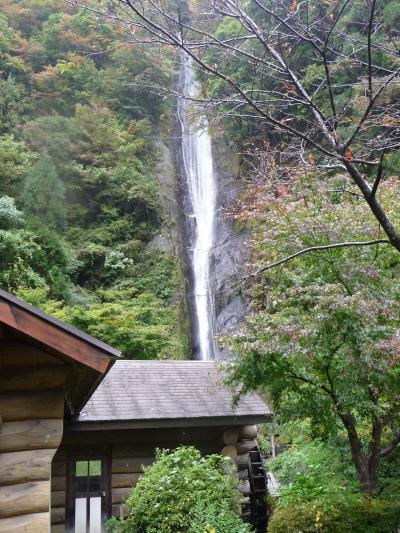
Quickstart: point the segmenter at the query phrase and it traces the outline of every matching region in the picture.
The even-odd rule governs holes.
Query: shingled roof
[[[233,393],[220,384],[221,376],[216,363],[200,361],[163,361],[121,360],[116,362],[85,406],[77,420],[88,427],[94,423],[106,423],[125,422],[125,427],[140,427],[186,426],[190,425],[241,424],[265,422],[270,419],[271,413],[266,404],[255,394],[249,394],[240,401],[236,409],[232,407]]]

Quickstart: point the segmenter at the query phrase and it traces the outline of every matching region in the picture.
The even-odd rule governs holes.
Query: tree
[[[385,155],[399,147],[399,111],[397,101],[399,86],[400,64],[398,53],[398,32],[391,2],[383,0],[315,0],[308,2],[293,0],[252,0],[248,2],[231,0],[212,0],[209,5],[189,6],[185,1],[176,5],[157,0],[115,0],[97,8],[88,2],[87,8],[126,25],[130,31],[130,42],[151,43],[183,50],[207,78],[203,92],[197,99],[208,108],[221,113],[224,118],[251,120],[265,125],[282,141],[291,157],[305,161],[313,157],[326,169],[345,171],[355,184],[393,247],[400,252],[400,234],[379,201],[379,187],[384,176]],[[78,0],[68,0],[72,4],[85,4]]]
[[[24,211],[33,218],[33,220],[39,221],[45,225],[61,229],[65,226],[66,220],[65,193],[65,188],[58,176],[53,162],[49,156],[43,153],[28,174],[23,194]]]
[[[27,148],[24,142],[15,140],[11,134],[6,134],[0,137],[0,194],[15,197],[19,197],[21,193],[21,184],[25,178],[34,156]]]
[[[21,86],[16,83],[14,79],[10,74],[6,80],[0,78],[0,133],[6,133],[12,131],[18,123],[24,110],[23,93]]]
[[[243,392],[260,388],[270,391],[278,407],[292,417],[311,417],[317,432],[328,435],[337,430],[337,426],[341,423],[347,432],[352,458],[359,478],[361,492],[370,493],[377,491],[380,461],[394,450],[400,441],[398,430],[400,398],[398,319],[385,317],[400,312],[396,301],[364,297],[360,294],[345,298],[337,287],[319,289],[314,287],[314,294],[309,290],[294,289],[285,293],[285,301],[275,301],[275,313],[262,312],[249,320],[246,332],[232,345],[242,355],[234,371],[234,381],[243,385]],[[306,308],[313,308],[313,312],[307,312]]]
[[[230,368],[230,381],[241,387],[241,393],[259,389],[267,393],[284,419],[311,419],[314,435],[322,439],[345,431],[352,460],[358,475],[361,491],[371,494],[378,490],[378,477],[382,458],[388,457],[400,445],[399,282],[400,259],[396,250],[389,246],[386,253],[377,246],[332,249],[300,255],[273,271],[264,270],[261,281],[253,286],[253,311],[244,328],[229,343],[230,350],[239,355],[237,363]],[[240,203],[231,215],[253,228],[254,250],[252,269],[267,258],[272,263],[286,250],[335,241],[339,237],[358,242],[360,234],[368,234],[373,240],[379,233],[379,228],[370,233],[373,217],[353,188],[347,188],[345,178],[328,180],[319,189],[315,189],[315,176],[291,174],[290,187],[282,185],[279,169],[270,162],[268,179]],[[399,217],[395,195],[398,183],[395,179],[383,183],[381,192],[382,204],[393,219],[398,223]]]

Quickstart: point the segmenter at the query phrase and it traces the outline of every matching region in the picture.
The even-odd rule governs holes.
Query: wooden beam
[[[129,487],[127,488],[118,488],[112,489],[112,504],[118,504],[124,501],[129,495],[132,489],[133,488]]]
[[[0,487],[0,518],[4,518],[14,516],[18,516],[31,513],[46,512],[49,508],[50,481],[40,481]]]
[[[36,365],[40,366],[45,365],[61,365],[65,364],[65,360],[63,361],[59,359],[54,355],[49,354],[43,350],[23,342],[7,341],[3,340],[0,345],[0,368]]]
[[[21,421],[5,422],[0,429],[0,452],[4,452],[53,448],[57,448],[60,444],[63,431],[63,419],[37,419],[35,420],[27,420]]]
[[[0,519],[0,533],[43,533],[49,531],[49,512],[45,512],[41,513],[33,513],[15,517]]]
[[[205,417],[191,417],[164,419],[158,419],[111,421],[88,422],[82,421],[73,421],[68,423],[68,430],[77,432],[127,430],[149,429],[170,428],[180,429],[187,428],[203,428],[231,426],[241,426],[254,423],[264,423],[272,421],[272,414],[267,413],[235,416],[237,415]]]
[[[66,331],[23,309],[11,303],[0,299],[0,312],[1,322],[21,332],[55,350],[60,353],[72,358],[72,359],[92,368],[101,373],[105,373],[109,366],[111,357],[92,345],[77,337],[73,333]]]
[[[53,460],[51,468],[52,476],[65,476],[66,474],[66,461],[62,460]]]
[[[52,524],[51,529],[51,533],[65,533],[65,524]]]
[[[51,481],[51,490],[55,492],[56,491],[65,491],[66,489],[66,476],[53,476],[52,474]]]
[[[63,389],[68,372],[72,368],[68,365],[57,366],[52,365],[48,366],[36,367],[36,366],[16,368],[8,370],[2,372],[0,378],[0,391],[32,390],[55,389]]]
[[[241,468],[245,468],[248,466],[249,460],[249,454],[247,453],[243,454],[238,455],[235,461],[239,469]]]
[[[142,474],[140,473],[121,473],[119,474],[112,474],[112,488],[124,488],[128,487],[132,488],[138,481]]]
[[[142,465],[151,465],[154,461],[154,457],[137,457],[135,458],[112,458],[112,473],[139,473],[143,472]]]
[[[129,511],[127,506],[123,504],[114,504],[116,505],[112,505],[112,516],[119,517],[117,518],[125,517],[128,515]]]
[[[64,391],[60,390],[50,390],[46,391],[18,391],[0,392],[0,410],[4,421],[10,421],[47,418],[45,419],[59,419],[64,417]]]
[[[66,502],[66,495],[65,491],[61,490],[59,491],[52,491],[51,494],[51,506],[54,507],[60,507],[65,506]]]
[[[50,480],[51,462],[56,450],[54,449],[48,449],[44,450],[24,451],[4,453],[0,454],[1,485],[8,485],[28,482],[33,481]]]
[[[257,440],[253,439],[251,440],[242,440],[237,442],[236,445],[237,450],[239,455],[240,454],[247,453],[254,448],[258,446]]]
[[[51,524],[64,524],[65,522],[65,508],[63,507],[52,507],[51,510]]]

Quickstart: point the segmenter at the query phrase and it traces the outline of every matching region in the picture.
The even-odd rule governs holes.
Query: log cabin
[[[145,466],[153,462],[156,448],[172,449],[184,444],[196,446],[203,454],[218,453],[231,457],[237,467],[240,489],[244,496],[244,516],[259,531],[265,530],[267,516],[265,497],[267,489],[265,472],[257,441],[257,425],[271,420],[271,411],[255,393],[242,398],[236,408],[232,407],[233,393],[221,385],[221,373],[216,363],[207,361],[158,361],[122,360],[117,350],[19,300],[5,291],[0,291],[0,533],[104,533],[106,520],[111,516],[124,516],[127,511],[123,501],[138,481]]]

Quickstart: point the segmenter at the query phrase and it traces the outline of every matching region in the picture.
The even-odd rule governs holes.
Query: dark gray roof
[[[269,408],[256,394],[249,394],[240,401],[236,409],[232,407],[233,393],[219,384],[221,376],[216,363],[200,361],[160,361],[120,360],[115,362],[111,369],[85,406],[78,418],[79,422],[144,421],[156,420],[163,421],[194,420],[203,420],[205,425],[209,419],[224,419],[228,423],[239,422],[246,417],[245,423],[267,421],[271,415]]]

